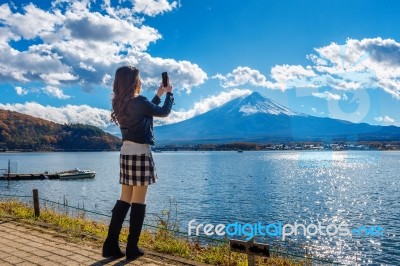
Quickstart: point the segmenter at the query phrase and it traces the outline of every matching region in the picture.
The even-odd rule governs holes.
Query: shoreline
[[[335,152],[352,151],[375,152],[393,152],[400,151],[400,147],[399,149],[340,149],[336,150],[330,149],[268,149],[258,150],[254,149],[244,150],[240,150],[239,152],[243,151],[248,152],[283,152],[287,151],[296,152]],[[119,150],[100,151],[87,150],[89,151],[82,150],[72,151],[74,150],[66,151],[39,151],[25,150],[23,151],[0,151],[0,154],[10,154],[33,153],[77,153],[79,152],[84,153],[115,152],[119,152]],[[153,153],[164,152],[238,152],[238,150],[230,149],[206,149],[202,150],[196,149],[164,149],[160,148],[159,151],[153,151]]]
[[[354,151],[400,151],[400,140],[398,141],[357,141],[353,142],[337,141],[329,143],[318,141],[278,142],[261,143],[253,142],[242,142],[218,143],[176,144],[152,145],[152,152],[179,151],[235,151],[239,152],[246,151]],[[77,149],[62,149],[50,148],[42,149],[38,148],[20,149],[11,149],[4,148],[0,149],[0,153],[38,152],[48,153],[55,152],[115,152],[119,151],[119,148],[113,149],[87,149],[83,148]]]

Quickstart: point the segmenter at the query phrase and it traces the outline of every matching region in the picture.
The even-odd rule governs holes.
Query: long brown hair
[[[111,121],[118,125],[122,123],[126,115],[127,105],[128,101],[134,96],[134,91],[141,87],[140,86],[139,70],[137,68],[130,66],[123,66],[116,70],[114,82],[113,87],[112,108],[111,117]]]

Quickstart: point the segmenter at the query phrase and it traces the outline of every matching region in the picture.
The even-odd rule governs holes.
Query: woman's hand
[[[163,87],[164,92],[172,92],[172,87],[170,83],[169,82],[167,87]]]
[[[156,93],[159,98],[162,98],[160,97],[164,94],[165,90],[164,92],[164,88],[162,84],[163,83],[161,83],[157,90],[157,93]]]

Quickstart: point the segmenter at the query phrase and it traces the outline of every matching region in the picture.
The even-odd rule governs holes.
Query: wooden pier
[[[33,180],[52,179],[59,179],[59,175],[55,174],[42,173],[28,174],[6,173],[1,176],[0,175],[0,179],[11,180]]]

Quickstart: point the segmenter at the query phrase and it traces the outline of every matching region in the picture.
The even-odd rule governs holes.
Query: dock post
[[[38,189],[33,189],[33,197],[34,213],[35,217],[39,217],[40,215],[40,209],[39,202]]]
[[[8,170],[7,174],[8,174],[7,178],[8,184],[9,186],[10,176],[10,158],[8,161]]]
[[[255,258],[254,254],[247,254],[248,266],[255,266]],[[253,244],[254,242],[254,237],[252,237],[248,242],[248,244]]]
[[[254,241],[254,237],[252,237],[249,241],[237,240],[233,239],[229,240],[230,250],[231,251],[236,252],[243,253],[247,255],[247,265],[250,266],[255,266],[256,260],[255,256],[270,257],[270,253],[269,246],[268,244],[261,243],[257,243]]]

